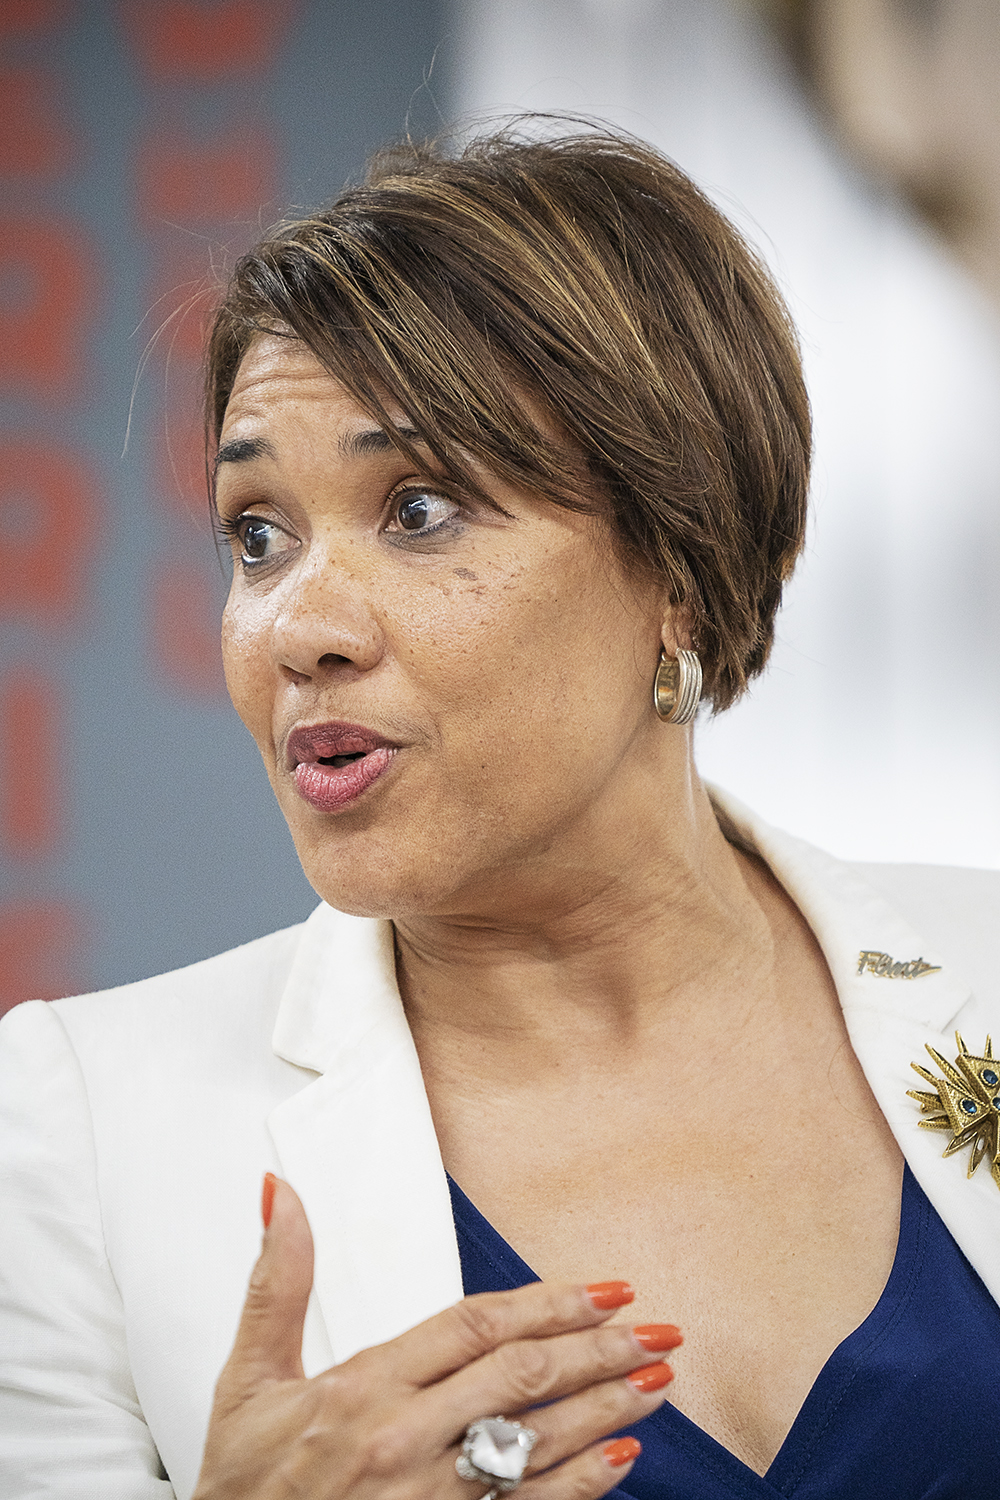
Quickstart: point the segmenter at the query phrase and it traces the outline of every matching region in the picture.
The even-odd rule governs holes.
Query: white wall
[[[746,703],[697,729],[701,769],[776,821],[841,854],[858,858],[1000,865],[1000,324],[992,312],[937,245],[882,188],[865,182],[830,142],[768,38],[722,0],[454,0],[461,116],[529,109],[563,109],[598,114],[656,143],[693,175],[761,248],[778,276],[800,328],[816,421],[814,519],[808,551],[787,597],[771,669]]]

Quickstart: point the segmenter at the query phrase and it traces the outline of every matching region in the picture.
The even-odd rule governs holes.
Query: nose
[[[272,649],[279,671],[298,681],[308,681],[338,675],[354,675],[370,671],[382,658],[385,640],[372,607],[373,587],[350,566],[350,560],[334,559],[327,550],[311,549],[309,555],[281,589],[272,629]]]

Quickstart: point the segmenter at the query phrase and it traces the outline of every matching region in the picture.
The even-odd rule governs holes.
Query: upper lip
[[[381,747],[396,748],[394,742],[365,726],[337,721],[295,727],[286,739],[286,763],[289,771],[302,763],[313,763],[339,755],[366,754]]]

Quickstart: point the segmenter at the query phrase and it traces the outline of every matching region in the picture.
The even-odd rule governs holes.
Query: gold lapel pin
[[[859,975],[866,971],[878,977],[913,979],[931,973],[940,972],[940,966],[934,966],[925,962],[922,957],[907,961],[896,961],[889,954],[879,951],[863,950],[859,953],[857,971]]]
[[[973,1145],[967,1176],[971,1177],[985,1155],[990,1153],[992,1177],[1000,1188],[1000,1060],[993,1059],[990,1036],[986,1038],[984,1053],[978,1056],[970,1054],[960,1034],[956,1032],[959,1054],[953,1066],[930,1045],[925,1048],[945,1076],[940,1080],[919,1064],[911,1064],[914,1070],[934,1087],[934,1092],[907,1090],[908,1096],[918,1101],[926,1118],[918,1122],[922,1128],[952,1132],[952,1137],[943,1154],[946,1158],[969,1144]]]

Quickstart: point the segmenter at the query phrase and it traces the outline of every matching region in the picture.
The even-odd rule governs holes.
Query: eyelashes
[[[460,530],[465,508],[460,501],[431,486],[411,484],[390,496],[386,504],[388,512],[380,526],[380,535],[393,545],[412,550],[422,550],[422,544],[445,541]],[[216,532],[230,547],[246,574],[278,561],[301,546],[300,539],[279,522],[254,510],[245,510],[232,517],[217,511],[215,518]]]
[[[411,486],[396,493],[390,500],[390,513],[382,534],[395,545],[412,545],[435,537],[442,538],[457,531],[463,512],[463,507],[458,501],[437,490],[424,486]]]
[[[297,549],[300,544],[297,539],[281,526],[254,512],[244,512],[231,519],[221,515],[217,515],[217,526],[232,548],[235,555],[238,546],[240,553],[240,560],[245,571],[249,571],[274,561],[281,555]]]

